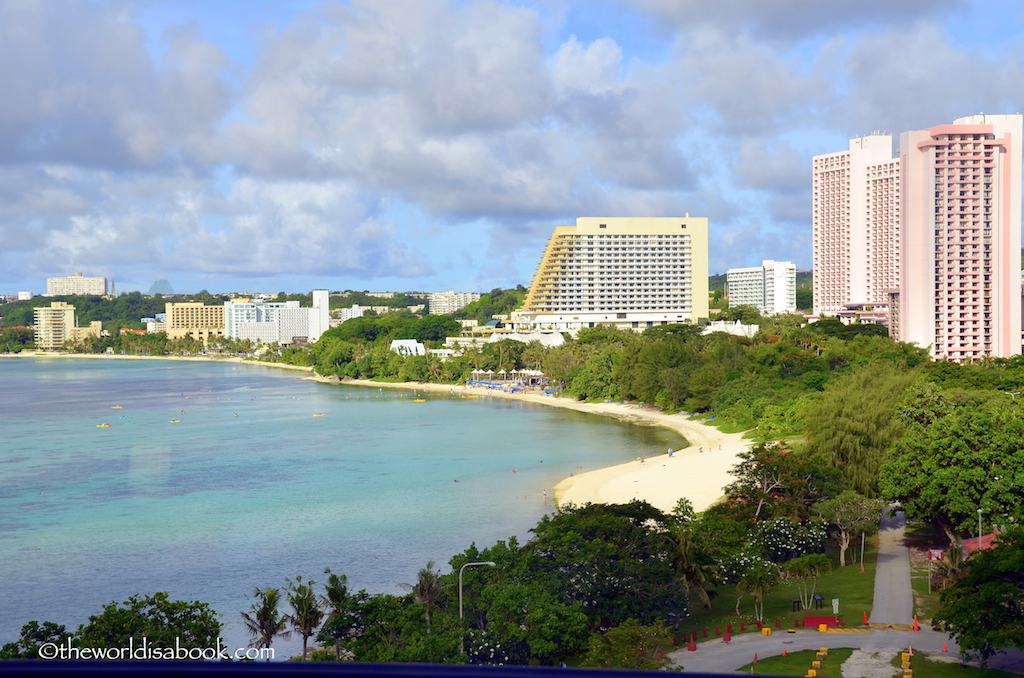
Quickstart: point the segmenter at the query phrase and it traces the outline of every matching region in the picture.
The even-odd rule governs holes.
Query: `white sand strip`
[[[724,433],[714,427],[681,415],[671,415],[633,405],[614,403],[584,403],[572,399],[528,394],[511,394],[493,390],[441,384],[411,383],[388,383],[363,380],[345,380],[344,384],[380,388],[387,387],[507,398],[613,417],[626,421],[643,420],[676,430],[690,442],[690,446],[670,456],[666,454],[583,473],[564,479],[554,489],[555,500],[561,504],[610,503],[626,503],[634,499],[644,500],[662,511],[671,511],[679,499],[685,497],[692,502],[696,511],[703,511],[723,496],[723,489],[735,479],[728,473],[737,462],[737,455],[751,446],[752,442],[739,433]],[[337,383],[336,379],[308,378]]]

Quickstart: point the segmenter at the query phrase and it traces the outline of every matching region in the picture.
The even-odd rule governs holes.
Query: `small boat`
[[[101,424],[97,424],[96,427],[107,428],[112,427],[112,424],[107,423],[103,423]]]
[[[323,413],[315,413],[311,416],[316,417],[322,417],[326,415]]]
[[[180,423],[180,420],[170,420],[170,423]]]
[[[119,405],[115,405],[113,406],[109,406],[113,409],[123,409],[123,406]]]
[[[424,399],[414,399],[414,402],[426,402],[426,400]]]

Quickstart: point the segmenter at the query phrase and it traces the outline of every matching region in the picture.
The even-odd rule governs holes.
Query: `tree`
[[[739,616],[739,604],[742,597],[748,592],[752,594],[754,601],[755,616],[758,621],[762,621],[764,617],[764,598],[771,589],[779,584],[781,578],[777,566],[767,561],[761,560],[755,562],[743,575],[737,585],[738,594],[736,612]]]
[[[829,465],[841,470],[845,486],[869,497],[878,496],[878,473],[890,447],[901,435],[904,427],[902,421],[894,415],[895,406],[903,397],[915,378],[911,373],[883,364],[876,364],[845,377],[829,381],[820,400],[809,408],[805,418],[810,448]]]
[[[810,608],[813,596],[815,591],[818,577],[832,572],[832,563],[826,554],[806,554],[783,564],[782,569],[788,573],[791,579],[795,579],[801,599],[802,604],[804,608]]]
[[[667,662],[666,653],[673,649],[672,634],[661,621],[647,626],[641,625],[637,619],[631,617],[617,627],[610,629],[604,634],[596,634],[592,637],[589,650],[581,663],[585,666],[603,668],[618,668],[656,670],[662,668]]]
[[[343,574],[339,575],[331,572],[330,568],[325,568],[324,573],[328,575],[328,580],[325,585],[325,593],[324,602],[330,612],[328,619],[317,638],[318,642],[327,642],[320,637],[329,637],[334,641],[335,649],[335,659],[341,660],[341,641],[352,629],[354,620],[350,612],[351,597],[347,585],[347,576]]]
[[[588,504],[582,507],[563,506],[555,516],[545,516],[534,529],[535,537],[526,547],[532,559],[529,565],[530,576],[543,583],[563,600],[581,602],[593,627],[616,625],[631,617],[646,621],[686,615],[686,603],[670,551],[667,516],[645,502],[635,501],[622,505]]]
[[[813,507],[823,519],[839,532],[840,550],[839,562],[841,567],[845,567],[846,563],[845,555],[850,543],[852,535],[857,533],[872,534],[877,530],[880,517],[881,505],[877,499],[870,499],[851,490],[847,490],[836,497],[817,504]]]
[[[706,556],[698,550],[697,543],[694,534],[693,526],[688,522],[679,525],[674,529],[670,538],[673,546],[672,552],[684,596],[688,597],[691,590],[695,590],[704,608],[711,609],[711,599],[710,595],[711,585],[709,574],[712,565],[705,560]],[[689,507],[683,506],[684,510]],[[688,501],[684,499],[679,502]]]
[[[954,636],[962,649],[978,652],[984,664],[998,650],[1013,647],[1024,650],[1024,528],[1015,527],[1000,536],[994,548],[977,552],[967,561],[965,573],[941,596],[942,605],[934,620]]]
[[[249,613],[242,613],[242,617],[248,632],[252,637],[248,647],[261,648],[270,648],[275,636],[279,635],[286,637],[290,632],[286,630],[286,620],[278,609],[280,601],[280,589],[268,587],[262,590],[256,587],[253,592],[254,599]]]
[[[744,504],[752,510],[753,521],[770,518],[773,514],[790,515],[805,514],[810,505],[836,492],[836,472],[823,465],[809,463],[773,442],[759,444],[738,454],[739,461],[730,472],[737,480],[725,488],[726,495],[731,499]]]
[[[292,612],[284,617],[288,624],[292,627],[292,631],[299,633],[302,637],[303,641],[302,655],[300,661],[306,660],[308,638],[316,632],[324,616],[324,612],[320,600],[313,591],[314,580],[304,584],[300,575],[293,581],[287,579],[287,596]]]
[[[424,604],[426,609],[426,632],[430,634],[431,618],[431,610],[436,604],[442,592],[442,586],[438,572],[434,570],[434,561],[430,560],[425,567],[418,572],[416,585],[403,584],[402,586],[413,591],[415,602]]]
[[[0,659],[38,659],[40,646],[50,643],[60,645],[73,635],[66,631],[65,627],[51,622],[43,622],[31,621],[23,626],[18,640],[4,645],[0,650]]]
[[[99,615],[90,616],[87,624],[79,626],[77,634],[81,646],[103,648],[127,646],[130,640],[146,636],[154,646],[174,647],[176,640],[182,648],[207,648],[215,646],[220,636],[221,624],[217,619],[218,615],[205,603],[197,602],[170,601],[167,592],[159,592],[147,597],[132,596],[120,605],[114,601],[105,606]]]
[[[889,461],[881,468],[880,481],[882,496],[887,500],[900,502],[908,518],[926,519],[945,532],[951,543],[963,535],[971,534],[977,525],[977,511],[979,507],[991,521],[1019,522],[1024,516],[1024,456],[1020,452],[1020,442],[1024,437],[1024,421],[1019,404],[1003,402],[979,408],[959,408],[931,425],[913,424],[905,436],[893,446]]]

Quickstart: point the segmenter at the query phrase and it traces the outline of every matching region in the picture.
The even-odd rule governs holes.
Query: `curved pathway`
[[[923,628],[918,632],[889,629],[875,630],[871,633],[822,633],[801,628],[794,633],[774,633],[770,636],[748,633],[735,636],[728,644],[718,639],[699,643],[696,651],[676,650],[669,655],[672,661],[689,672],[722,673],[733,672],[752,661],[756,653],[759,658],[781,655],[784,648],[791,652],[825,647],[862,649],[871,653],[878,652],[895,653],[906,650],[909,642],[911,649],[933,655],[943,655],[943,642],[947,647],[947,655],[954,658],[959,654],[959,646],[945,633]],[[902,511],[891,517],[882,516],[871,623],[913,624],[913,599],[910,575],[910,555],[905,543],[905,518]],[[1024,653],[1012,651],[992,657],[987,666],[1024,675]]]

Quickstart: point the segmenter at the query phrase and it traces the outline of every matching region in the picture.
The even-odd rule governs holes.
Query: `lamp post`
[[[980,540],[982,531],[982,512],[983,512],[981,508],[977,509],[978,517],[978,537],[979,541],[978,546],[979,550],[981,548],[981,544]]]
[[[488,566],[492,567],[496,566],[496,563],[489,561],[481,561],[479,562],[472,562],[464,564],[460,569],[459,574],[459,612],[460,620],[464,618],[463,599],[463,572],[466,567],[475,566]],[[464,633],[463,636],[460,640],[460,652],[464,654]]]

